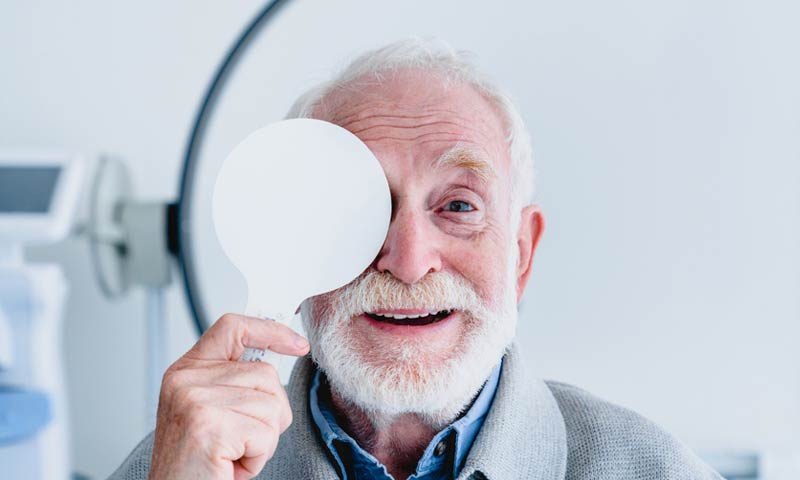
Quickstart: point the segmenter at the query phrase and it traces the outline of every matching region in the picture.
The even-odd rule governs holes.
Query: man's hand
[[[292,417],[287,395],[273,366],[267,363],[237,361],[246,347],[268,349],[282,354],[304,356],[310,348],[307,341],[280,323],[226,313],[209,329],[187,353],[167,369],[163,378],[159,402],[150,475],[150,480],[173,479],[248,479],[257,475],[274,453],[279,437],[290,425]]]

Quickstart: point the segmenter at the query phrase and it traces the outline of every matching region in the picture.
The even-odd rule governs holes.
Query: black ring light
[[[203,319],[208,320],[198,292],[196,273],[192,263],[189,222],[191,207],[190,194],[193,184],[196,158],[201,146],[206,124],[212,113],[218,96],[242,54],[250,44],[255,35],[268,23],[288,0],[273,0],[263,7],[241,33],[216,71],[197,112],[185,151],[177,203],[170,206],[168,218],[168,234],[170,250],[177,254],[184,287],[189,308],[199,335],[205,330]],[[205,324],[210,325],[211,320]]]

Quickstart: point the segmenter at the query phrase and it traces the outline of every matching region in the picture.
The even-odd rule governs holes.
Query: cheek
[[[487,246],[479,247],[473,246],[457,251],[451,258],[451,264],[455,271],[471,283],[483,300],[490,304],[498,300],[506,281],[506,269],[505,248],[497,246],[491,247]]]
[[[311,325],[317,328],[323,323],[328,321],[335,314],[334,307],[334,297],[329,293],[327,294],[320,295],[310,298],[311,312]]]

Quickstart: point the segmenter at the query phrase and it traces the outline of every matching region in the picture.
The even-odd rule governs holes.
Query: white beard
[[[400,414],[415,413],[437,430],[452,422],[467,407],[501,359],[514,337],[517,320],[515,277],[516,255],[510,255],[507,277],[493,305],[487,305],[463,277],[441,272],[429,274],[415,285],[404,284],[388,274],[371,269],[343,288],[328,294],[306,300],[301,307],[303,323],[309,337],[313,358],[326,375],[331,386],[342,399],[361,409],[378,429]],[[446,352],[432,352],[426,342],[398,341],[365,344],[352,340],[353,317],[383,308],[418,308],[422,306],[435,310],[458,309],[464,321],[457,347]]]

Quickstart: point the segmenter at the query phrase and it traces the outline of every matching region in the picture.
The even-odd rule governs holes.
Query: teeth
[[[432,315],[435,315],[439,313],[446,312],[450,312],[450,310],[440,310],[436,311],[422,314],[411,314],[407,315],[399,314],[388,314],[390,313],[375,314],[373,315],[394,319],[400,319],[398,320],[407,319],[413,319],[425,317]]]

